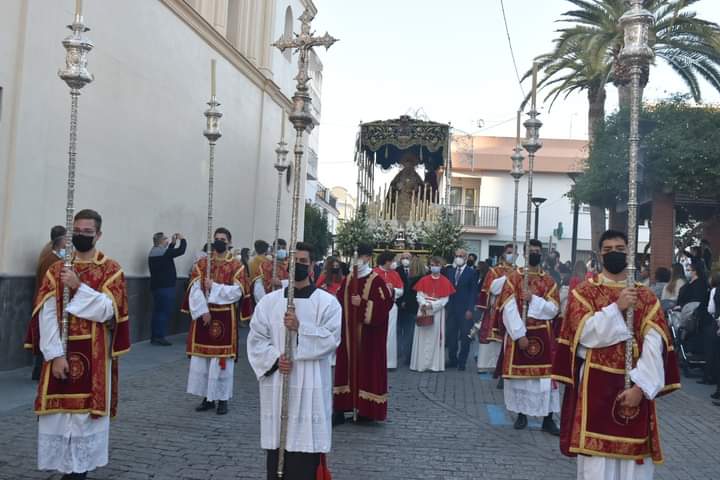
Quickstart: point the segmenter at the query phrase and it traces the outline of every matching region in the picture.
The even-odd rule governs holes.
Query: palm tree
[[[629,69],[620,61],[619,54],[623,46],[623,32],[619,25],[620,18],[628,8],[625,0],[566,0],[577,7],[562,14],[561,22],[573,24],[559,30],[553,51],[538,58],[544,77],[538,82],[539,88],[551,88],[547,98],[554,102],[562,92],[565,96],[577,91],[587,90],[589,107],[588,114],[588,135],[591,148],[598,127],[604,118],[605,84],[611,82],[617,86],[620,106],[624,108],[629,105]],[[650,34],[650,44],[657,58],[664,60],[684,81],[696,102],[701,102],[699,78],[707,80],[715,90],[720,91],[720,25],[698,18],[696,14],[686,9],[700,0],[644,0],[644,7],[654,15],[655,22]],[[591,206],[592,241],[595,246],[604,227],[605,218],[603,206]],[[648,84],[649,66],[643,73],[640,84],[643,88]]]

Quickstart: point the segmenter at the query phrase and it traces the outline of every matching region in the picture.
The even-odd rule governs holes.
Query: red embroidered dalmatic
[[[373,272],[362,278],[356,278],[353,271],[343,281],[336,295],[343,308],[342,339],[337,351],[333,395],[333,411],[338,412],[347,412],[357,408],[360,416],[380,421],[385,420],[387,413],[387,352],[386,347],[389,311],[395,303],[383,279]],[[360,306],[354,307],[351,302],[351,297],[355,294],[362,296]]]
[[[186,352],[188,356],[224,358],[237,358],[237,327],[236,306],[232,304],[226,305],[209,304],[208,308],[211,315],[211,320],[207,326],[203,324],[202,319],[192,320],[187,339]],[[249,287],[244,266],[229,253],[219,256],[213,253],[211,272],[213,282],[226,285],[240,285],[245,292]],[[204,285],[207,271],[207,257],[201,259],[195,264],[182,307],[182,312],[189,313],[189,294],[194,283],[199,281],[201,286]]]
[[[123,272],[119,264],[98,251],[91,261],[73,261],[73,267],[81,282],[94,290],[105,294],[112,299],[115,313],[113,319],[102,323],[69,316],[69,331],[67,353],[66,357],[69,365],[68,380],[58,380],[51,374],[52,361],[43,363],[34,409],[37,415],[60,413],[89,413],[94,416],[115,416],[117,412],[118,394],[118,357],[128,352],[131,344],[128,317],[127,291]],[[26,337],[25,346],[40,354],[40,338],[39,319],[42,306],[51,298],[55,299],[60,333],[62,332],[63,292],[64,286],[60,278],[65,263],[57,262],[50,267],[43,278],[34,303],[33,314]],[[107,377],[109,371],[111,376],[111,397],[107,399]]]
[[[336,295],[342,283],[343,277],[339,274],[339,281],[330,283],[325,282],[327,277],[325,273],[321,273],[316,283],[316,287],[320,288],[324,290],[333,295]]]
[[[263,285],[266,294],[271,293],[274,289],[272,285],[273,262],[269,260],[260,264],[260,274],[253,280],[252,285],[258,278],[262,278]],[[277,277],[279,281],[286,280],[288,279],[288,261],[277,261]]]
[[[562,453],[568,456],[585,455],[637,460],[650,456],[655,463],[660,463],[663,459],[660,443],[655,402],[643,397],[638,409],[630,415],[618,408],[616,398],[624,389],[625,357],[625,342],[602,348],[587,348],[584,362],[577,354],[580,335],[588,318],[610,304],[615,303],[626,284],[610,281],[601,275],[578,284],[570,296],[553,366],[553,378],[566,384],[562,408],[561,440],[560,444]],[[637,283],[638,300],[634,313],[634,365],[642,353],[645,334],[652,328],[663,338],[664,348],[663,358],[665,377],[665,386],[658,395],[662,395],[680,388],[679,372],[672,342],[659,300],[650,289]]]
[[[505,332],[504,325],[502,319],[502,312],[496,300],[491,306],[490,301],[491,297],[490,288],[494,281],[507,275],[516,268],[510,264],[502,263],[499,265],[489,269],[481,287],[476,303],[477,308],[484,311],[483,320],[478,334],[479,342],[485,344],[491,341],[498,342],[502,342]]]
[[[502,371],[503,378],[512,379],[549,378],[551,374],[552,361],[555,344],[552,321],[538,320],[527,316],[526,334],[529,344],[525,350],[521,350],[509,335],[505,335]],[[518,269],[509,273],[500,295],[496,303],[499,307],[500,315],[508,302],[516,300],[519,314],[522,318],[525,303],[521,298],[524,269]],[[528,279],[528,285],[532,294],[559,306],[559,294],[556,284],[552,277],[544,272],[529,272]]]

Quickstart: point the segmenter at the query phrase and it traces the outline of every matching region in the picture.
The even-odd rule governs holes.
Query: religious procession
[[[720,478],[720,149],[713,136],[720,122],[720,7],[712,0],[454,0],[441,5],[412,1],[333,2],[329,0],[9,0],[0,6],[4,51],[0,67],[0,161],[4,169],[0,253],[0,479],[282,479],[293,480],[541,478],[596,480]]]

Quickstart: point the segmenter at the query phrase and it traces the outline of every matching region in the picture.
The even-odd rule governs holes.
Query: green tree
[[[569,26],[558,30],[553,51],[538,58],[544,75],[538,86],[549,88],[548,98],[552,97],[554,101],[560,94],[586,90],[589,102],[588,119],[588,132],[591,151],[596,140],[596,130],[601,126],[604,115],[605,87],[606,82],[613,82],[618,88],[620,103],[622,109],[629,104],[629,70],[620,60],[619,55],[623,45],[623,32],[619,25],[620,18],[627,10],[626,0],[567,0],[576,8],[563,13],[560,20]],[[701,19],[687,8],[700,0],[645,0],[644,5],[655,17],[655,23],[650,33],[650,44],[658,58],[663,60],[682,78],[696,102],[702,101],[698,77],[706,79],[716,90],[720,91],[720,27],[715,23]],[[591,204],[591,219],[594,245],[597,240],[596,236],[604,228],[604,214],[598,204]],[[645,87],[649,77],[649,66],[643,73],[640,86]]]
[[[426,225],[423,237],[423,242],[427,244],[431,252],[431,254],[445,258],[449,263],[454,256],[455,250],[459,248],[463,248],[465,244],[461,237],[462,233],[462,227],[454,221],[452,216],[446,209],[442,209],[437,222]]]
[[[305,241],[310,243],[314,246],[314,250],[313,254],[315,259],[319,259],[324,258],[327,253],[332,241],[332,235],[329,230],[327,214],[319,208],[307,202],[305,206],[304,227],[304,237]]]

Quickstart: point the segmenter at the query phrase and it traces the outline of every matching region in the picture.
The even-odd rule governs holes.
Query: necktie
[[[459,282],[460,277],[462,272],[460,268],[456,268],[455,279],[455,285],[457,286]]]

